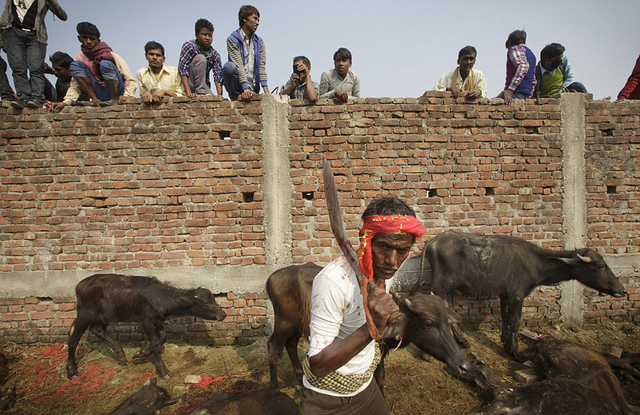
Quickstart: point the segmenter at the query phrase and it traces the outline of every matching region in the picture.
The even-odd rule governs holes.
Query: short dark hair
[[[98,29],[94,24],[87,22],[81,22],[77,24],[76,28],[78,35],[92,35],[99,39],[101,35],[99,30]]]
[[[526,43],[526,39],[527,35],[525,31],[523,30],[515,30],[509,34],[508,38],[505,44],[506,48],[511,48],[509,47],[513,46]]]
[[[293,63],[294,63],[297,61],[302,61],[306,66],[311,67],[311,64],[309,59],[305,56],[296,56],[295,58],[294,56]]]
[[[238,16],[239,22],[239,26],[242,27],[244,23],[244,20],[251,16],[251,15],[256,14],[259,19],[260,15],[260,14],[257,8],[251,5],[243,5],[239,10]]]
[[[52,66],[60,66],[69,69],[70,65],[74,60],[71,56],[66,53],[59,51],[58,51],[49,57],[49,58],[52,64]]]
[[[341,47],[335,52],[333,56],[333,60],[335,61],[338,57],[345,60],[350,60],[348,61],[352,62],[352,56],[351,52],[347,49],[343,47]]]
[[[395,196],[384,197],[376,198],[369,203],[362,215],[363,221],[367,216],[376,215],[395,215],[416,216],[415,212],[407,203]]]
[[[165,54],[165,50],[162,44],[159,43],[155,41],[150,41],[145,44],[144,48],[145,50],[145,54],[149,52],[151,50],[160,49],[163,57]]]
[[[212,32],[214,31],[214,27],[212,23],[208,20],[203,18],[196,20],[195,27],[195,35],[197,36],[202,29],[207,29],[211,31]]]
[[[459,59],[464,55],[472,54],[472,53],[477,56],[477,52],[475,47],[469,45],[464,47],[459,51],[458,58]]]
[[[564,53],[565,47],[558,43],[552,43],[547,45],[541,50],[540,57],[541,61],[555,57],[560,55]]]

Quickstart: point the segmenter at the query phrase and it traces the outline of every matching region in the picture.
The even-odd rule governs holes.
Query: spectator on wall
[[[165,65],[165,48],[159,43],[154,41],[150,41],[145,44],[145,56],[149,65],[138,70],[136,76],[139,82],[140,94],[143,102],[150,103],[154,102],[158,103],[162,102],[164,96],[175,97],[185,96],[185,90],[177,67]]]
[[[45,80],[44,70],[45,66],[46,47],[48,38],[44,21],[46,13],[50,10],[63,21],[67,21],[67,14],[59,4],[57,0],[6,0],[4,12],[0,18],[0,37],[4,39],[4,47],[12,73],[18,99],[11,102],[12,106],[16,108],[42,108],[44,100]]]
[[[320,98],[332,98],[338,103],[346,103],[349,98],[360,97],[360,82],[358,74],[350,70],[352,63],[352,54],[348,49],[341,47],[333,54],[334,65],[334,69],[323,72],[321,76],[320,89]]]
[[[240,28],[233,32],[227,39],[227,48],[229,60],[223,67],[224,84],[231,100],[239,100],[248,101],[254,93],[260,93],[260,87],[267,94],[269,93],[266,69],[266,51],[263,39],[256,34],[260,20],[260,13],[254,6],[245,5],[240,8],[238,17]]]
[[[640,100],[640,55],[637,60],[632,72],[625,85],[619,93],[616,100]]]
[[[54,75],[57,79],[54,87],[47,79],[45,90],[45,95],[46,99],[52,102],[60,102],[64,99],[72,81],[70,66],[73,61],[72,57],[66,53],[58,51],[49,57],[51,64],[51,66],[45,64],[45,73]],[[78,99],[78,101],[89,101],[90,99],[88,95],[83,92]]]
[[[309,59],[304,56],[298,56],[293,59],[293,72],[289,79],[284,86],[282,92],[283,95],[287,95],[292,99],[306,99],[313,102],[317,101],[318,97],[319,86],[318,83],[312,81],[310,73],[311,69],[311,64]]]
[[[0,55],[0,89],[1,107],[9,107],[11,101],[18,100],[14,92],[9,83],[8,79],[6,75],[7,64]],[[2,49],[3,45],[1,37],[0,40],[0,52]]]
[[[526,41],[526,32],[523,30],[516,30],[509,35],[505,45],[508,50],[507,54],[506,71],[506,80],[504,90],[497,96],[503,98],[505,104],[510,104],[513,99],[523,99],[530,98],[534,91],[536,83],[534,74],[536,62],[535,54],[525,45]]]
[[[437,82],[434,88],[437,91],[450,91],[453,97],[463,96],[467,99],[475,99],[480,97],[487,98],[487,88],[484,74],[480,71],[473,68],[476,61],[477,52],[474,46],[466,46],[459,51],[457,62],[459,66],[453,71],[444,73]]]
[[[79,98],[82,92],[86,93],[91,99],[94,105],[112,105],[116,103],[124,103],[127,98],[134,98],[137,87],[137,83],[126,62],[105,43],[100,40],[100,32],[96,26],[88,22],[80,22],[76,28],[82,53],[77,55],[75,61],[71,63],[70,70],[73,78],[63,102],[54,104],[54,109],[59,110],[68,105],[73,105]]]
[[[196,38],[185,42],[182,46],[179,60],[178,69],[181,79],[183,87],[187,96],[192,99],[199,95],[213,95],[211,88],[211,81],[209,77],[209,72],[213,72],[213,79],[217,95],[222,95],[222,80],[221,59],[220,55],[212,46],[214,27],[212,23],[206,19],[198,19],[195,24],[195,32]]]
[[[575,92],[588,93],[587,89],[582,83],[574,81],[571,65],[568,59],[564,54],[565,49],[560,43],[552,43],[545,46],[540,53],[540,61],[536,67],[535,72],[536,84],[534,96],[539,97],[547,97],[564,92]]]

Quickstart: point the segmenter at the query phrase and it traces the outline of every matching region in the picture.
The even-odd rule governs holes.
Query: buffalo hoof
[[[158,373],[158,374],[161,378],[166,380],[171,378],[173,375],[168,371],[164,372],[166,373]]]
[[[76,376],[80,376],[79,375],[77,368],[73,367],[67,367],[67,376],[70,380],[71,379]]]

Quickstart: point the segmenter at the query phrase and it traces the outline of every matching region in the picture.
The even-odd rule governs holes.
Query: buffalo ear
[[[447,309],[448,319],[447,324],[456,324],[461,322],[461,319],[459,315],[452,310],[448,308]]]
[[[590,263],[592,262],[592,258],[588,256],[583,256],[579,254],[576,254],[577,257],[581,260],[586,263]]]

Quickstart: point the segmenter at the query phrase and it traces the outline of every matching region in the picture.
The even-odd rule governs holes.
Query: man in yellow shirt
[[[185,91],[177,67],[169,66],[165,65],[165,51],[163,46],[159,42],[151,41],[145,45],[145,57],[148,62],[148,66],[138,70],[136,75],[139,82],[140,95],[144,103],[158,103],[162,102],[164,96],[175,97],[180,97],[185,96]]]

